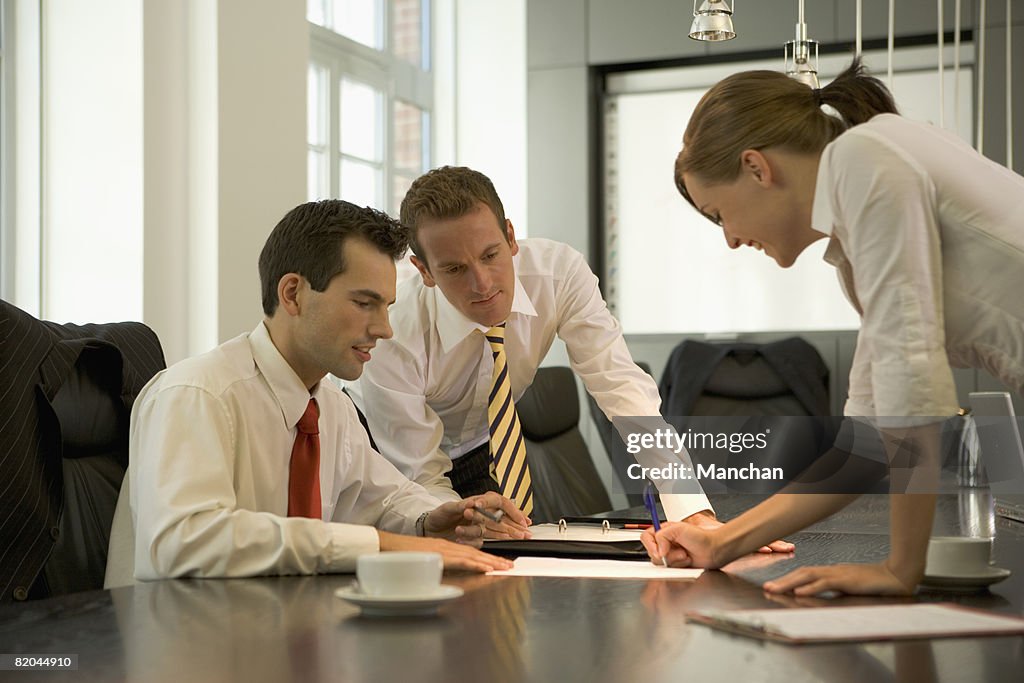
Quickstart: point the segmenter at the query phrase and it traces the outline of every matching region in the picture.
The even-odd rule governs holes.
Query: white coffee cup
[[[443,569],[443,562],[441,554],[432,552],[385,552],[380,554],[359,556],[357,560],[357,576],[360,588],[363,593],[370,596],[384,597],[393,596],[416,597],[434,594],[438,591]]]
[[[930,538],[927,553],[925,574],[929,576],[955,577],[960,576],[976,576],[989,570],[992,542],[990,538],[975,537],[939,536]]]

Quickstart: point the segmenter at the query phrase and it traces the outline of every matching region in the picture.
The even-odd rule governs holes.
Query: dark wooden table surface
[[[174,580],[74,595],[0,608],[0,653],[78,654],[78,672],[0,672],[2,681],[375,681],[643,681],[1024,681],[1024,637],[948,639],[845,645],[786,646],[727,634],[685,622],[684,613],[692,608],[788,607],[795,599],[768,599],[759,583],[798,566],[841,561],[873,562],[887,553],[887,500],[882,496],[861,498],[854,506],[792,538],[799,546],[794,556],[751,556],[692,581],[650,581],[496,577],[449,574],[444,582],[462,586],[467,592],[432,618],[368,618],[332,594],[353,580],[347,575],[220,580]],[[984,495],[970,492],[942,498],[935,530],[939,534],[995,533],[995,563],[1015,571],[1009,579],[977,595],[922,592],[907,601],[949,601],[1015,615],[1024,615],[1024,526],[992,519]],[[752,497],[715,498],[719,516],[728,517],[757,501]],[[884,599],[839,598],[827,604],[893,603]]]

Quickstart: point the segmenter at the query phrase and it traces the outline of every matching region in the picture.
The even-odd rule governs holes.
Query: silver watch
[[[417,536],[422,537],[426,536],[425,524],[426,520],[430,513],[430,511],[422,513],[417,519],[415,525],[415,532]]]

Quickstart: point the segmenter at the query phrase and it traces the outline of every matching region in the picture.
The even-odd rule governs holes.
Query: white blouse
[[[958,405],[950,366],[985,369],[1019,394],[1024,388],[1024,178],[982,156],[949,131],[885,113],[847,131],[826,147],[820,159],[813,206],[812,227],[832,236],[824,259],[836,267],[845,293],[862,318],[845,411],[846,415],[891,417],[946,417],[956,412]]]

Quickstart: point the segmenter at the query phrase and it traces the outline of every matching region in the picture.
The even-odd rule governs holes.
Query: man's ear
[[[279,280],[277,291],[279,302],[279,308],[283,309],[288,315],[295,316],[301,313],[303,290],[308,288],[308,283],[302,276],[295,273],[287,273]]]
[[[519,249],[517,241],[516,241],[514,228],[512,222],[508,219],[506,219],[506,232],[512,255],[516,255]]]
[[[411,263],[416,267],[420,274],[424,285],[428,287],[434,287],[436,283],[430,272],[426,263],[414,255],[413,254],[410,258]]]
[[[771,165],[769,161],[761,151],[752,149],[746,149],[741,154],[741,172],[749,174],[757,184],[763,187],[771,186],[773,177]]]

